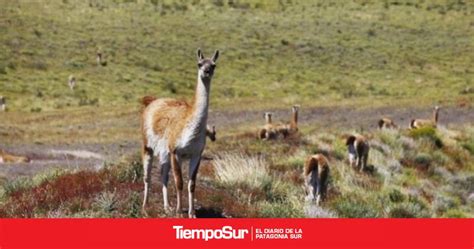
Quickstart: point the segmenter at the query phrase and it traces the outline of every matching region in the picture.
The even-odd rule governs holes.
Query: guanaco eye
[[[202,67],[203,64],[202,63],[198,63],[198,67]]]

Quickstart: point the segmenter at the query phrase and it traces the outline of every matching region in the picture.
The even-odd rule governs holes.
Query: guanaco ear
[[[217,60],[219,56],[219,50],[216,50],[211,60],[215,63]]]
[[[201,51],[200,48],[198,48],[197,53],[197,60],[199,61],[204,59],[204,56]]]

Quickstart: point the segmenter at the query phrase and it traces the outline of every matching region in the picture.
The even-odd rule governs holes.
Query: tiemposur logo
[[[234,239],[244,239],[245,235],[249,233],[249,229],[235,229],[231,226],[224,226],[220,229],[187,229],[182,226],[172,226],[176,231],[176,239],[186,239],[184,240],[193,239],[201,239],[206,241],[216,239],[223,239],[227,240]]]

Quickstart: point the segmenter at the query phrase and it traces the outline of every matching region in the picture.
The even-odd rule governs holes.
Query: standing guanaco
[[[370,149],[369,144],[367,140],[364,136],[360,135],[351,135],[346,139],[346,144],[348,148],[349,160],[350,165],[353,166],[357,166],[357,167],[362,173],[365,168],[366,168],[368,159],[369,149]]]
[[[142,153],[142,157],[144,169],[144,193],[143,208],[145,207],[148,199],[151,177],[152,160],[154,156],[158,156],[161,169],[161,176],[164,205],[165,209],[169,209],[168,192],[167,187],[169,171],[173,168],[173,173],[177,195],[176,212],[181,213],[181,197],[183,189],[183,183],[181,167],[181,163],[184,158],[190,158],[188,187],[189,217],[195,217],[194,202],[194,196],[196,180],[201,158],[206,142],[206,131],[208,115],[211,82],[219,55],[219,51],[215,52],[212,58],[205,58],[199,48],[197,54],[197,66],[198,70],[196,90],[194,99],[192,103],[166,98],[162,98],[151,101],[142,111],[141,123],[143,140]],[[150,101],[145,96],[143,103]]]

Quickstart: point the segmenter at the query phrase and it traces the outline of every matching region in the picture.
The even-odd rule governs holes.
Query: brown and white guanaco
[[[436,106],[435,107],[433,111],[433,115],[432,119],[412,119],[410,123],[410,128],[413,129],[417,129],[423,127],[431,127],[436,128],[437,126],[439,113],[440,107]]]
[[[273,123],[272,121],[272,117],[273,113],[269,112],[265,112],[264,114],[265,122],[266,122],[264,126],[259,129],[258,134],[258,138],[264,140],[276,139],[277,138],[277,134],[276,127]]]
[[[307,200],[315,201],[318,206],[321,200],[324,200],[326,196],[328,180],[329,176],[329,168],[328,159],[322,154],[316,154],[308,157],[305,162],[304,167],[304,173],[305,189],[307,196]]]
[[[143,98],[143,103],[149,102],[147,106],[143,109],[141,121],[143,140],[142,153],[142,157],[144,169],[144,192],[143,207],[145,207],[148,199],[151,177],[152,160],[154,156],[158,156],[161,169],[161,176],[164,205],[165,209],[169,209],[168,192],[167,187],[169,171],[173,168],[173,173],[177,195],[176,212],[181,212],[182,205],[181,201],[181,197],[183,189],[183,183],[181,167],[181,163],[184,158],[190,158],[188,189],[189,217],[195,217],[194,202],[194,196],[196,180],[201,158],[206,142],[206,131],[208,115],[211,82],[219,55],[219,51],[216,50],[212,58],[204,58],[202,52],[198,48],[197,55],[197,65],[198,69],[197,82],[194,100],[190,103],[173,99],[163,98],[150,101],[148,97]]]
[[[397,129],[398,127],[393,120],[385,117],[382,117],[378,122],[378,128],[381,129]]]
[[[347,138],[346,142],[346,146],[348,147],[349,162],[352,167],[357,166],[358,169],[362,172],[367,166],[367,164],[369,152],[370,147],[367,138],[361,135],[351,135]]]

